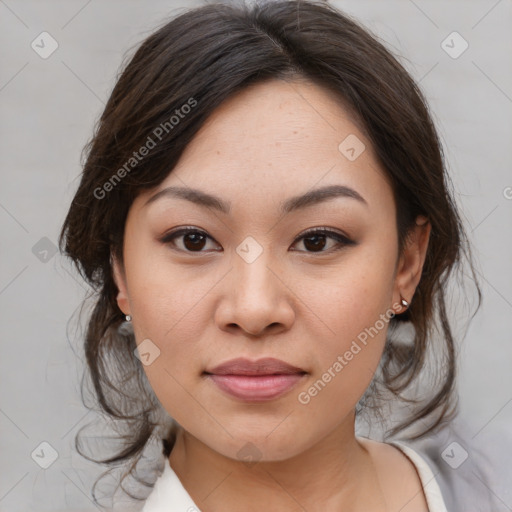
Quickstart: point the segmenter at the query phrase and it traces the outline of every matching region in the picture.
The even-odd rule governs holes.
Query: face
[[[114,270],[119,291],[118,303],[124,314],[130,314],[147,378],[164,408],[187,432],[220,454],[233,458],[249,443],[255,444],[263,460],[283,460],[306,450],[346,421],[371,381],[380,360],[390,317],[399,310],[400,294],[409,301],[419,280],[428,232],[413,236],[403,255],[399,254],[393,193],[369,143],[338,99],[313,83],[274,80],[246,89],[217,109],[190,144],[177,165],[159,187],[139,195],[130,208],[125,227],[124,268],[115,263]],[[210,370],[235,358],[276,358],[302,371],[286,375],[260,376],[212,376]],[[202,204],[189,191],[193,189],[218,198]],[[179,187],[189,195],[163,192],[167,187]]]

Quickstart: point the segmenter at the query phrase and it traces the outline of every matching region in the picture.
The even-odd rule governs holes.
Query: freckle
[[[294,130],[293,133],[296,134],[299,132],[296,130]]]
[[[218,150],[216,150],[216,154],[219,155],[220,153],[220,151]]]

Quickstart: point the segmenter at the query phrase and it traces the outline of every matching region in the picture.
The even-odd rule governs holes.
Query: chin
[[[229,458],[243,462],[250,466],[258,462],[277,462],[289,459],[303,452],[308,447],[299,442],[295,435],[284,431],[279,435],[275,432],[269,435],[270,430],[265,429],[258,433],[235,436],[221,445],[217,442],[209,443],[210,448],[223,455]]]

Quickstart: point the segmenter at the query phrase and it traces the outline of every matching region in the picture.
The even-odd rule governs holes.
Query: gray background
[[[96,510],[89,498],[89,487],[100,471],[73,451],[74,433],[95,416],[82,406],[79,389],[82,372],[79,331],[75,320],[87,287],[59,254],[52,254],[63,219],[78,183],[81,152],[108,97],[125,52],[146,37],[165,18],[202,2],[114,0],[40,1],[0,0],[0,104],[1,108],[0,141],[1,182],[0,195],[1,256],[0,271],[1,358],[0,417],[0,512]],[[404,57],[401,61],[418,81],[429,100],[442,140],[476,258],[484,295],[483,306],[470,326],[462,348],[459,380],[461,411],[476,439],[512,426],[512,343],[509,330],[512,313],[512,174],[510,170],[512,146],[512,4],[511,0],[445,1],[408,0],[384,1],[332,1],[382,38],[387,46]],[[30,45],[42,31],[46,31],[58,42],[58,49],[45,60]],[[455,30],[468,42],[469,48],[456,59],[447,54],[441,43]],[[46,440],[58,453],[58,458],[47,470],[39,466],[50,451],[38,445]],[[461,40],[454,39],[452,52],[460,49]],[[501,498],[512,511],[511,496]]]

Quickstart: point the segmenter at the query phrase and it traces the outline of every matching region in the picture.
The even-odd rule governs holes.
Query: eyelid
[[[218,242],[210,235],[205,231],[201,229],[194,226],[182,226],[166,232],[163,236],[158,239],[161,243],[166,244],[170,244],[174,238],[178,238],[181,236],[191,233],[198,233],[212,240],[218,244]],[[193,253],[193,251],[187,251],[185,252]],[[204,252],[206,251],[198,251],[198,253]]]
[[[334,239],[338,244],[334,247],[325,251],[295,251],[309,255],[329,255],[338,251],[347,246],[354,246],[358,243],[341,231],[333,228],[325,227],[314,227],[306,230],[297,236],[293,245],[298,242],[304,239],[312,236],[318,233],[319,234],[324,235],[328,238]]]
[[[325,226],[323,227],[316,227],[307,229],[298,235],[297,236],[296,240],[298,240],[305,237],[310,236],[317,233],[329,235],[334,235],[343,239],[347,243],[355,243],[347,234],[340,230]]]

